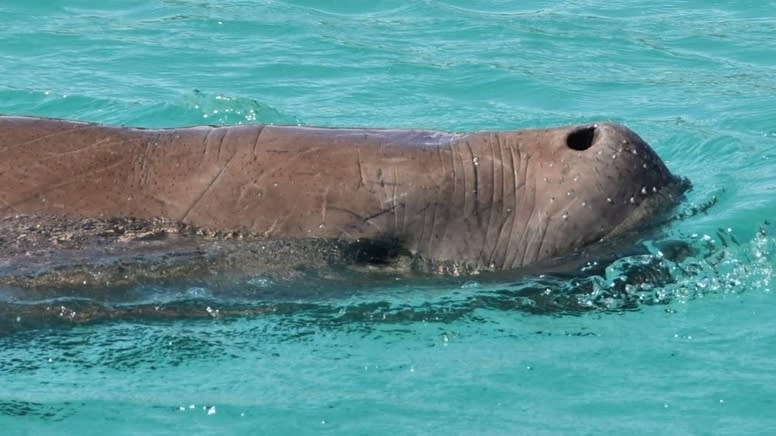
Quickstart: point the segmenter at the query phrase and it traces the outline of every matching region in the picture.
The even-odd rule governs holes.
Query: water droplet
[[[211,406],[207,408],[207,414],[210,415],[214,415],[216,412],[216,408],[215,406]]]
[[[550,161],[549,166],[551,169],[554,165],[554,163],[552,162],[551,163]]]
[[[573,179],[574,182],[578,182],[578,176],[575,176]]]
[[[567,191],[567,197],[569,197],[573,196],[573,192],[571,191]]]
[[[569,216],[570,215],[566,212],[565,211],[562,215],[562,219],[565,220],[567,220]]]
[[[544,177],[543,179],[545,183],[549,183],[549,179],[548,177]]]
[[[612,159],[616,159],[617,155],[616,153],[613,153],[611,156]]]
[[[320,230],[321,229],[324,229],[325,227],[325,226],[323,223],[319,225]]]
[[[475,166],[479,166],[479,159],[478,157],[474,157],[472,161]]]
[[[647,164],[645,163],[641,165],[643,166],[642,167],[645,169],[647,168]]]
[[[629,203],[634,204],[635,204],[635,199],[634,197],[630,197],[629,199]]]
[[[642,187],[641,189],[641,193],[642,195],[646,195],[647,194],[647,190],[646,187]]]
[[[582,201],[581,205],[584,207],[588,206],[587,205],[587,202],[586,201]]]
[[[606,199],[608,203],[613,204],[614,202],[610,197],[606,197],[608,198]]]
[[[653,186],[652,189],[653,192],[657,192],[657,188]]]
[[[550,198],[550,202],[553,202],[557,199],[553,196],[551,197]]]

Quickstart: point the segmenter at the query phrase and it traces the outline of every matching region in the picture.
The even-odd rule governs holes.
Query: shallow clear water
[[[531,310],[520,291],[526,287],[561,293],[580,284],[572,280],[545,283],[539,278],[485,284],[472,279],[363,284],[347,291],[334,289],[244,301],[234,294],[206,288],[166,290],[160,303],[154,289],[139,290],[138,304],[171,304],[191,316],[162,318],[139,315],[87,324],[74,323],[80,301],[51,301],[60,322],[28,323],[23,305],[2,313],[4,325],[20,325],[0,336],[0,424],[3,434],[269,433],[274,434],[328,432],[339,434],[420,433],[764,433],[776,427],[776,343],[773,280],[776,247],[765,223],[776,213],[776,4],[772,1],[727,2],[694,0],[662,5],[653,2],[519,1],[161,1],[13,1],[0,2],[0,113],[56,117],[143,126],[260,122],[309,125],[431,128],[447,130],[514,129],[608,119],[626,123],[654,146],[672,170],[695,183],[682,208],[688,217],[670,224],[667,235],[696,247],[693,257],[662,263],[666,271],[637,285],[623,280],[622,264],[585,281],[592,294],[578,298],[583,311]],[[623,262],[663,262],[655,249],[652,256],[634,257]]]

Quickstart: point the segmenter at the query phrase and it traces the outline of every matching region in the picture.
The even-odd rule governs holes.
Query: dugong
[[[610,240],[640,228],[679,198],[689,182],[673,175],[648,144],[630,129],[615,123],[584,124],[557,128],[456,133],[421,130],[353,129],[263,125],[209,126],[163,129],[141,129],[43,118],[0,116],[0,222],[35,216],[37,228],[50,222],[107,221],[114,219],[161,220],[205,232],[240,235],[250,240],[283,241],[302,240],[385,244],[413,257],[437,264],[465,265],[480,270],[511,270],[568,255],[602,240]],[[11,239],[0,236],[0,255]]]

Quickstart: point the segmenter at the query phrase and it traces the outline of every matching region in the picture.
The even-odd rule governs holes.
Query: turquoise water
[[[695,183],[680,209],[684,218],[669,224],[665,238],[683,241],[695,249],[687,259],[661,259],[660,252],[629,258],[592,277],[581,279],[530,278],[494,283],[472,279],[360,284],[347,288],[245,296],[211,287],[139,290],[137,299],[114,305],[124,316],[87,324],[74,323],[78,308],[104,301],[51,300],[56,316],[29,323],[23,304],[1,312],[3,325],[20,325],[0,335],[0,434],[158,434],[173,433],[302,434],[306,433],[363,434],[717,433],[762,434],[776,429],[776,348],[774,283],[776,248],[768,223],[776,209],[776,2],[677,1],[662,5],[655,2],[533,1],[187,1],[8,1],[0,2],[0,113],[57,117],[147,127],[258,122],[285,124],[429,128],[448,130],[513,129],[609,119],[625,123],[651,143],[673,171]],[[530,303],[545,291],[575,300],[590,310],[538,309]],[[132,308],[150,304],[176,308],[189,315],[173,317],[132,316]],[[623,275],[627,265],[660,265],[640,279]],[[573,296],[574,288],[593,290],[586,296]]]

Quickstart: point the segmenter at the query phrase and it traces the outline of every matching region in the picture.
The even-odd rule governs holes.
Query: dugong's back
[[[162,217],[216,230],[257,232],[266,236],[298,237],[361,238],[388,231],[381,215],[396,208],[388,203],[406,198],[408,189],[437,188],[443,177],[439,170],[424,163],[457,136],[433,132],[339,129],[319,129],[254,125],[223,128],[202,127],[154,130],[132,129],[45,119],[0,117],[0,187],[0,215],[31,213],[105,218],[119,216],[146,218]]]

